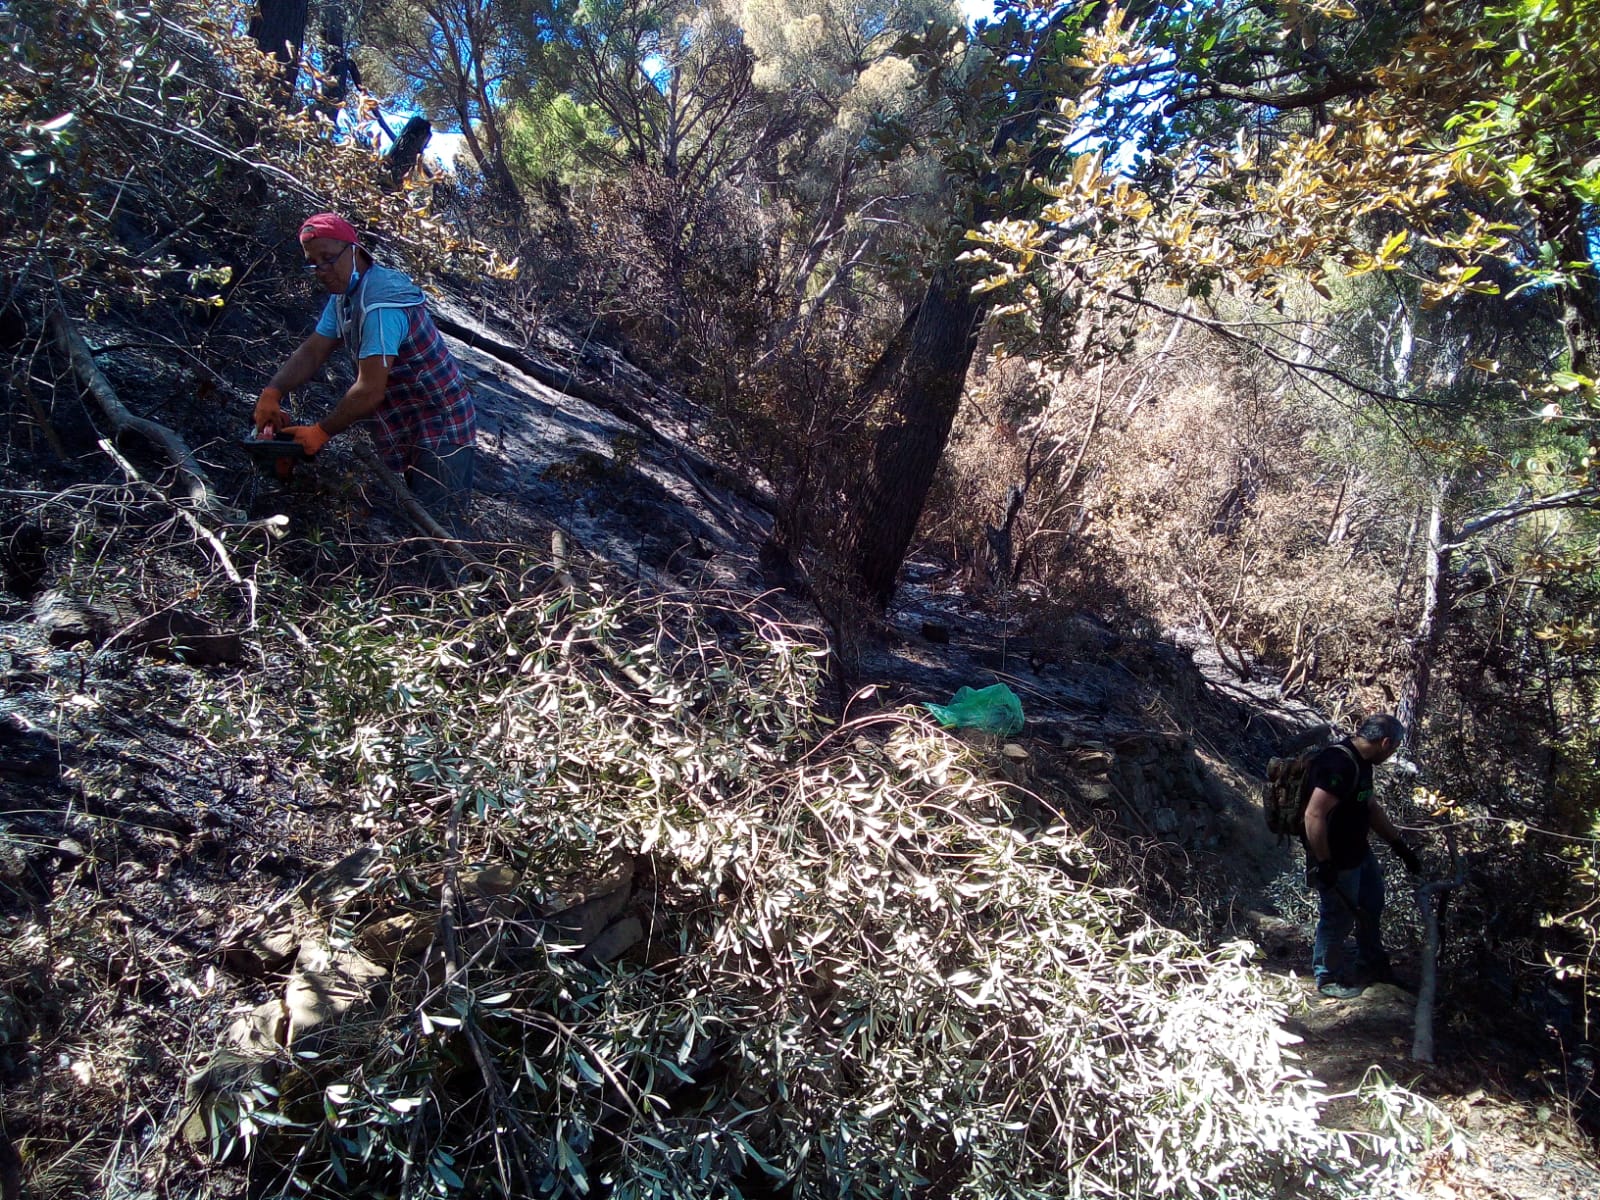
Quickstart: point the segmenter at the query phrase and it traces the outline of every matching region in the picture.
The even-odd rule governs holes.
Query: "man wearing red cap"
[[[458,537],[464,532],[474,467],[475,413],[472,395],[425,306],[424,296],[407,275],[375,263],[349,222],[330,212],[308,217],[298,235],[306,266],[330,296],[314,331],[282,365],[262,392],[253,412],[258,435],[289,434],[309,456],[357,422],[370,419],[374,441],[387,464],[401,474],[421,502],[436,513]],[[287,393],[311,380],[341,342],[351,350],[358,377],[329,415],[312,425],[290,425],[281,405]]]

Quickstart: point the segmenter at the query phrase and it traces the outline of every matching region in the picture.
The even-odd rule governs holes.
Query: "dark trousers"
[[[1354,927],[1356,935],[1356,970],[1376,974],[1387,973],[1389,964],[1381,939],[1381,918],[1384,902],[1384,878],[1376,859],[1370,849],[1358,866],[1337,873],[1336,890],[1318,886],[1320,905],[1313,950],[1313,968],[1318,984],[1338,979],[1344,961],[1347,937]]]

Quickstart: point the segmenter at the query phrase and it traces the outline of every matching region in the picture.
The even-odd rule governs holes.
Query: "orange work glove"
[[[280,431],[291,436],[308,457],[313,456],[325,446],[331,436],[318,424],[306,426],[290,426]]]
[[[285,394],[279,389],[269,385],[262,390],[254,408],[253,421],[258,434],[269,425],[281,430],[287,423],[281,404]]]

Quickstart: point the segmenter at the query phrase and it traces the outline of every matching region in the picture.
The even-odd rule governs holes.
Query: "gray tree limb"
[[[1600,484],[1592,484],[1541,498],[1521,500],[1481,514],[1461,526],[1455,539],[1441,546],[1441,550],[1452,551],[1464,547],[1471,539],[1493,527],[1541,511],[1582,506],[1590,501],[1600,500]]]
[[[80,384],[94,399],[112,425],[114,435],[137,433],[163,450],[187,485],[191,502],[199,509],[230,522],[242,521],[245,516],[218,500],[209,480],[185,442],[170,428],[132,413],[122,402],[95,362],[90,348],[64,311],[58,308],[49,314],[48,324]]]

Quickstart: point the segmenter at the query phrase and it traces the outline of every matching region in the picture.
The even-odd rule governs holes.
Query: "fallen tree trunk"
[[[187,485],[191,502],[201,510],[229,522],[243,521],[245,515],[220,501],[190,448],[174,431],[165,426],[134,414],[125,406],[94,361],[91,350],[64,311],[58,308],[49,314],[48,323],[52,333],[67,358],[81,386],[90,393],[111,424],[114,436],[137,433],[163,450]]]
[[[664,446],[677,457],[691,483],[715,507],[721,503],[707,494],[709,486],[701,477],[708,474],[718,478],[724,489],[770,515],[779,510],[776,500],[745,481],[729,478],[707,459],[663,436],[643,415],[608,391],[576,380],[572,370],[563,370],[520,349],[442,314],[432,312],[435,323],[442,332],[515,368],[545,386],[588,403],[625,421],[647,435],[654,442]],[[718,516],[730,520],[727,510],[719,509]]]
[[[653,435],[655,431],[642,416],[607,392],[577,381],[570,370],[563,370],[539,359],[518,348],[441,314],[432,312],[433,319],[441,331],[512,366],[537,381],[555,390],[585,401],[613,414]]]

